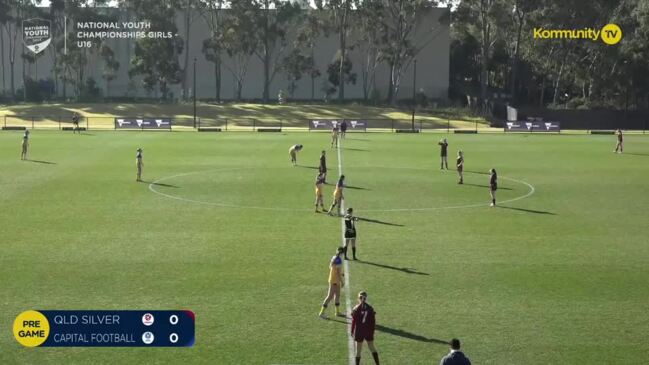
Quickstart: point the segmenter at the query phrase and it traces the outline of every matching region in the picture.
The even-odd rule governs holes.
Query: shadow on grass
[[[168,184],[157,182],[151,182],[143,180],[142,179],[141,183],[149,184],[150,185],[166,187],[175,188],[179,188],[179,186]]]
[[[474,171],[466,170],[463,172],[467,173],[478,174],[485,175],[489,175],[489,172],[484,172]]]
[[[308,169],[312,169],[317,170],[320,168],[318,167],[309,166],[299,165],[299,164],[295,166]]]
[[[393,328],[386,326],[377,324],[375,327],[377,331],[388,334],[416,341],[428,343],[433,343],[443,345],[450,345],[447,341],[442,340],[433,338],[429,338],[421,335],[406,331],[401,329]],[[348,324],[351,318],[347,316],[342,317],[333,317],[326,319],[330,321],[344,324]]]
[[[482,187],[485,188],[489,188],[489,186],[487,185],[480,184],[466,183],[466,182],[462,184],[468,186]],[[498,187],[498,190],[513,190],[510,188],[502,187]]]
[[[379,224],[393,226],[402,227],[405,225],[395,223],[387,222],[373,219],[360,217],[355,217],[360,221],[366,222]]]
[[[552,212],[535,210],[530,209],[520,208],[511,207],[503,206],[496,206],[500,208],[513,210],[520,211],[524,212],[537,214],[552,215],[558,215]]]
[[[44,164],[50,164],[54,165],[58,163],[48,161],[36,160],[27,159],[26,161],[37,163]]]
[[[402,272],[408,274],[429,276],[430,274],[424,272],[420,272],[413,268],[401,267],[397,267],[385,264],[377,263],[369,261],[356,260],[360,264],[364,264],[378,267]]]
[[[361,187],[345,185],[344,188],[348,189],[361,190],[372,190],[370,189]]]
[[[342,147],[343,150],[357,151],[368,152],[370,151],[366,149],[352,148],[346,147]]]
[[[346,137],[344,138],[343,139],[343,140],[347,140],[362,141],[371,141],[368,139],[360,138],[356,138]]]
[[[404,338],[421,342],[441,344],[444,345],[450,345],[447,341],[442,340],[433,338],[429,338],[421,335],[416,334],[403,330],[376,324],[376,330],[385,333]]]
[[[649,154],[637,153],[630,153],[626,152],[628,153],[622,153],[626,155],[642,156],[649,156]]]

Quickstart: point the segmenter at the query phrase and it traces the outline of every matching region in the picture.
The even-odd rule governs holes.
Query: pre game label
[[[44,311],[27,311],[20,314],[14,322],[14,335],[17,341],[27,347],[185,347],[192,346],[195,339],[195,320],[194,313],[190,311]]]

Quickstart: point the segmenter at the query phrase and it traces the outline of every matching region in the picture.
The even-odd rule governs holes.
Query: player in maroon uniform
[[[374,359],[376,365],[379,365],[379,358],[378,353],[373,343],[374,339],[375,325],[375,312],[372,306],[367,303],[367,293],[362,290],[359,294],[358,299],[359,303],[352,309],[352,315],[351,334],[356,343],[356,353],[355,355],[356,365],[360,365],[362,347],[363,341],[366,341]]]

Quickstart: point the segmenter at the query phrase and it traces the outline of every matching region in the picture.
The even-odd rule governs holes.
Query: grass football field
[[[322,320],[316,316],[327,289],[328,262],[341,241],[341,219],[313,213],[313,185],[320,151],[326,148],[330,173],[327,182],[335,183],[339,162],[347,179],[345,202],[364,220],[357,222],[360,261],[349,262],[350,293],[366,290],[377,314],[376,344],[383,364],[436,364],[449,349],[438,341],[460,337],[465,352],[475,364],[646,364],[649,324],[649,139],[643,136],[626,136],[626,154],[613,154],[614,136],[449,135],[451,165],[458,147],[465,151],[466,185],[458,185],[455,171],[439,171],[438,134],[404,135],[374,133],[348,134],[339,153],[329,148],[329,133],[283,133],[93,132],[81,135],[37,130],[31,134],[30,161],[19,161],[21,132],[0,132],[0,303],[0,364],[38,364],[348,364],[348,333],[344,319]],[[192,309],[196,315],[196,344],[190,348],[24,348],[14,340],[11,328],[15,316],[27,309]],[[487,169],[499,170],[499,207],[489,208]],[[144,183],[135,183],[135,148],[144,148]],[[304,145],[296,168],[289,164],[287,149],[298,142]],[[331,203],[332,184],[325,186],[325,204]],[[373,363],[366,348],[362,363]]]

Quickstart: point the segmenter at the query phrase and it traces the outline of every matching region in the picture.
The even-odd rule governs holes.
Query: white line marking
[[[470,208],[474,208],[486,206],[489,206],[491,202],[482,203],[461,205],[441,207],[421,208],[405,208],[383,209],[369,209],[357,210],[360,212],[396,212],[419,211],[425,211],[440,210],[449,209]],[[502,176],[499,176],[500,179],[508,180],[525,185],[530,189],[525,195],[520,196],[506,200],[496,202],[500,205],[516,201],[529,197],[535,193],[535,187],[532,185],[524,181],[506,177]]]
[[[217,206],[227,208],[250,209],[272,211],[299,212],[311,212],[311,209],[305,209],[278,207],[245,206],[233,204],[205,201],[181,197],[169,194],[156,190],[154,186],[160,182],[184,176],[203,173],[213,171],[230,171],[250,169],[259,169],[256,167],[242,167],[240,168],[225,168],[221,169],[197,171],[178,174],[160,178],[150,183],[148,187],[151,192],[175,200],[205,205]],[[357,212],[421,212],[450,209],[473,208],[488,206],[490,202],[481,203],[440,207],[418,208],[369,209],[358,209]],[[503,176],[498,178],[522,184],[527,186],[529,190],[526,194],[506,200],[500,201],[497,204],[502,204],[509,203],[527,198],[535,193],[535,187],[527,182]]]
[[[350,273],[348,260],[343,260],[345,288],[345,294],[346,314],[351,315],[350,281]],[[347,320],[347,326],[346,335],[348,339],[348,349],[349,365],[355,365],[355,350],[353,338],[351,336],[351,320]],[[339,176],[343,174],[342,165],[342,158],[341,154],[342,144],[342,139],[339,138],[337,151]],[[342,244],[344,247],[345,240],[344,236],[345,230],[345,225],[344,216],[341,219],[341,232]],[[343,213],[345,212],[344,197],[340,203],[340,208]]]

